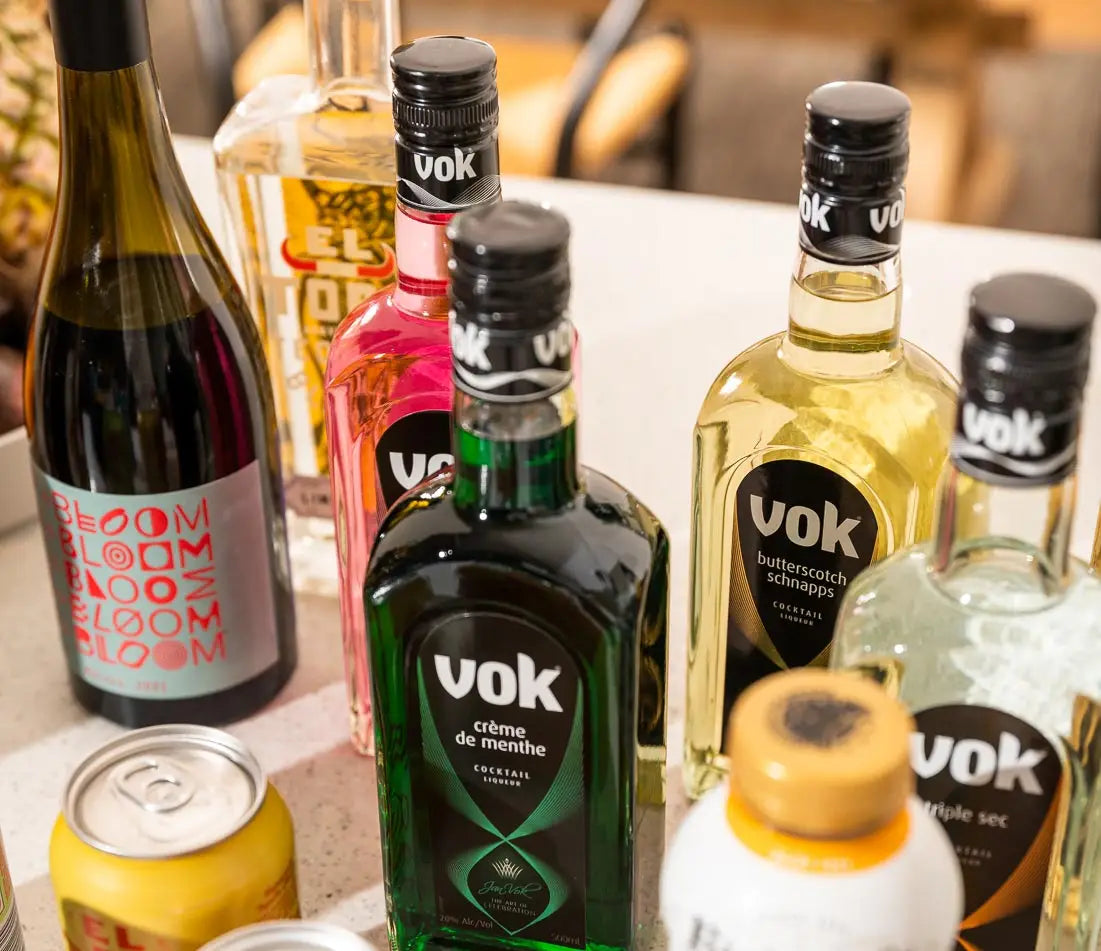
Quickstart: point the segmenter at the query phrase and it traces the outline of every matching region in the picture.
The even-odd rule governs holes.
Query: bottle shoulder
[[[921,398],[939,406],[954,406],[958,391],[958,383],[947,369],[920,347],[902,340],[900,358],[886,369],[863,376],[856,377],[810,374],[795,368],[783,356],[782,349],[787,333],[779,333],[763,339],[731,360],[713,382],[703,402],[698,421],[700,425],[722,421],[727,407],[752,402],[778,402],[796,411],[803,409],[857,407],[904,397]]]
[[[382,183],[392,188],[395,169],[392,112],[388,97],[367,89],[355,98],[364,108],[335,107],[307,76],[276,76],[265,79],[238,102],[217,131],[213,143],[216,162],[221,171],[245,174],[276,174],[291,177],[325,178],[354,182]]]
[[[411,313],[397,305],[394,285],[388,285],[352,309],[338,326],[330,343],[327,374],[328,380],[336,380],[366,362],[400,360],[433,361],[450,366],[450,350],[446,315],[429,317]]]
[[[472,518],[455,507],[452,492],[452,471],[448,469],[408,494],[385,516],[376,539],[367,574],[367,586],[391,584],[402,576],[438,569],[441,563],[468,565],[473,562],[518,574],[530,574],[594,593],[605,587],[639,589],[668,559],[668,538],[659,520],[623,487],[594,470],[584,470],[584,488],[572,504],[556,512],[523,518]]]
[[[1056,734],[1069,724],[1073,691],[1101,694],[1101,666],[1096,659],[1096,645],[1101,637],[1101,580],[1076,558],[1072,560],[1067,588],[1056,597],[1046,596],[1028,576],[999,568],[996,558],[986,559],[949,584],[938,580],[931,571],[932,549],[928,543],[898,553],[869,568],[852,583],[842,604],[835,633],[832,662],[834,666],[857,667],[898,682],[902,698],[914,709],[963,702],[1000,708]]]

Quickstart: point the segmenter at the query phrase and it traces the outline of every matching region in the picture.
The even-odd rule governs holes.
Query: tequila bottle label
[[[395,278],[394,223],[395,186],[390,185],[275,177],[260,181],[266,221],[286,223],[282,229],[274,225],[262,270],[263,320],[275,384],[293,459],[287,486],[287,504],[298,516],[328,519],[332,516],[324,422],[324,375],[332,334],[347,312]]]
[[[425,636],[417,656],[419,723],[425,775],[413,778],[412,789],[425,797],[415,808],[428,816],[438,918],[442,925],[504,938],[514,937],[581,949],[586,944],[585,893],[587,866],[584,772],[584,716],[579,670],[567,650],[550,635],[526,621],[496,613],[466,612],[442,619]]]
[[[404,416],[388,428],[379,440],[375,451],[377,470],[386,508],[392,507],[403,494],[442,468],[454,464],[451,449],[451,415],[444,411],[423,411]]]
[[[942,822],[956,849],[964,879],[965,905],[960,935],[962,946],[977,951],[1032,951],[1035,945],[1056,820],[1062,776],[1061,756],[1045,735],[1025,721],[995,708],[955,704],[931,707],[915,714],[916,730],[912,737],[911,760],[917,779],[917,793],[925,801],[927,810]]]
[[[777,460],[763,463],[749,472],[738,485],[729,598],[724,723],[737,696],[755,681],[778,670],[825,662],[841,600],[850,581],[873,561],[879,527],[872,509],[862,493],[843,477],[817,464],[798,460]]]

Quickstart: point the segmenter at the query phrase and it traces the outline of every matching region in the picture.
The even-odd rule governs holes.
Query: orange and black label
[[[809,461],[786,459],[766,462],[752,469],[738,484],[729,594],[723,721],[728,722],[730,710],[740,693],[761,678],[781,670],[825,662],[840,604],[850,581],[871,563],[877,552],[878,523],[870,504],[858,488],[839,474]]]
[[[1054,834],[1063,769],[1060,754],[1046,736],[1028,723],[1004,711],[980,706],[946,705],[927,709],[915,715],[916,730],[912,737],[911,761],[917,780],[917,790],[930,814],[939,819],[950,836],[960,862],[964,881],[965,907],[958,947],[964,951],[1034,951]]]

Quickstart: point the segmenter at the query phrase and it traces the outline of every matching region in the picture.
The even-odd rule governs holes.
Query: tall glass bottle
[[[847,585],[869,563],[930,534],[935,487],[947,455],[954,396],[952,377],[928,354],[900,338],[901,280],[900,250],[910,106],[902,92],[874,83],[844,82],[825,85],[809,96],[800,209],[800,243],[790,287],[788,329],[745,350],[722,371],[705,397],[695,429],[685,779],[690,796],[697,796],[718,782],[727,769],[723,733],[734,700],[751,683],[776,670],[825,662],[837,610]]]
[[[364,582],[378,751],[380,813],[391,943],[406,950],[445,946],[627,949],[632,945],[639,641],[667,603],[668,539],[654,516],[623,488],[595,471],[579,468],[568,305],[567,222],[559,214],[538,206],[506,202],[466,212],[451,224],[455,465],[404,496],[383,520]]]
[[[323,414],[323,380],[332,333],[349,310],[394,278],[394,165],[388,58],[398,35],[396,0],[305,0],[311,75],[270,77],[240,101],[213,140],[221,194],[248,299],[257,318],[273,378],[281,430],[294,580],[297,589],[325,593],[336,593],[336,553]]]
[[[333,336],[325,377],[325,409],[334,514],[337,522],[339,594],[353,744],[361,753],[374,750],[362,585],[367,562],[378,526],[389,507],[404,493],[453,460],[450,446],[452,391],[448,323],[446,227],[456,211],[499,200],[500,186],[496,133],[498,118],[495,53],[479,40],[457,37],[427,37],[397,49],[392,58],[398,178],[397,209],[397,282],[354,308]]]
[[[28,352],[26,414],[44,534],[72,688],[85,708],[130,726],[164,722],[218,723],[250,714],[280,689],[295,665],[294,624],[272,393],[260,340],[247,306],[192,200],[174,154],[150,56],[144,0],[50,0],[59,80],[61,165],[57,207]]]
[[[850,585],[841,608],[831,664],[875,676],[895,692],[915,715],[916,731],[911,751],[919,795],[948,831],[961,861],[966,895],[960,945],[976,951],[1032,951],[1036,946],[1045,882],[1067,762],[1061,737],[1074,737],[1075,696],[1101,697],[1101,580],[1068,553],[1076,485],[1077,442],[1095,303],[1086,291],[1059,278],[1016,273],[995,278],[973,290],[950,463],[941,486],[934,537],[872,568]]]

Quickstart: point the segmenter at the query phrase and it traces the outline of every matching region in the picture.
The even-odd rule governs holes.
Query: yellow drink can
[[[68,951],[196,951],[205,943],[240,926],[266,920],[299,917],[292,821],[287,807],[247,748],[224,731],[197,726],[167,725],[132,731],[102,746],[77,767],[67,786],[62,813],[55,824],[50,845],[50,871]]]

